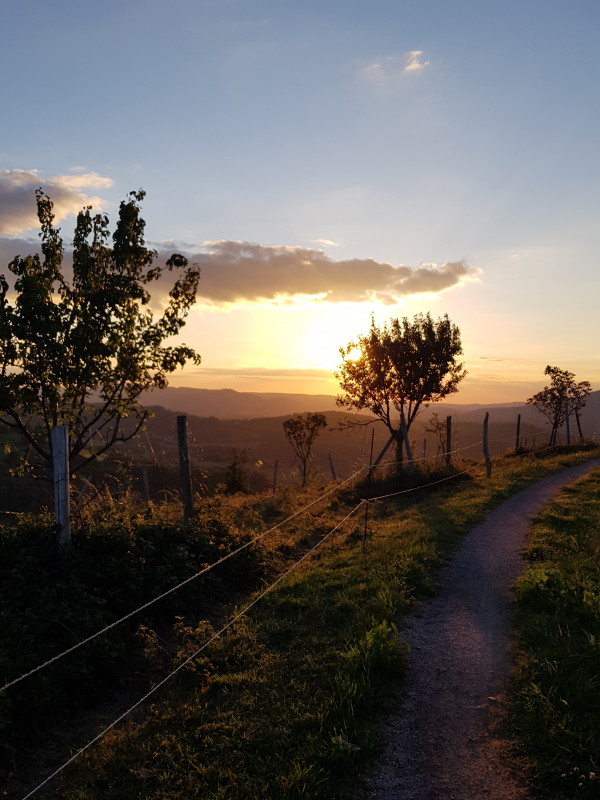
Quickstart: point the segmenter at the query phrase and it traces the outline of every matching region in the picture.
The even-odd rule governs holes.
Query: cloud
[[[255,367],[225,368],[203,367],[195,369],[189,370],[187,374],[208,374],[218,376],[232,376],[240,378],[252,379],[295,378],[305,380],[320,380],[324,378],[328,378],[332,376],[333,370],[320,369],[314,368],[267,368]]]
[[[383,57],[363,68],[361,72],[363,78],[381,88],[388,88],[399,85],[407,75],[415,75],[421,73],[425,67],[429,65],[430,61],[423,62],[421,58],[423,51],[415,50],[407,53],[402,56],[398,54]]]
[[[293,304],[306,299],[316,302],[376,302],[393,305],[410,296],[441,293],[479,279],[483,270],[459,261],[436,264],[422,264],[416,267],[379,262],[371,258],[334,260],[321,249],[264,245],[256,243],[226,240],[205,243],[204,252],[195,252],[171,241],[153,245],[158,249],[157,264],[162,264],[174,252],[183,252],[191,263],[196,263],[202,268],[197,302],[216,308],[253,304]],[[0,236],[0,272],[11,281],[5,266],[17,255],[23,256],[40,251],[38,238],[16,238]],[[167,299],[167,293],[177,276],[166,271],[162,280],[150,287],[152,309],[159,310]],[[71,277],[72,254],[66,242],[64,269],[67,280]]]
[[[404,73],[418,73],[431,63],[428,61],[422,63],[419,58],[423,55],[423,51],[415,50],[406,54],[407,60],[406,65],[404,69]]]
[[[304,298],[325,302],[379,302],[391,305],[406,297],[421,294],[437,294],[478,278],[482,271],[461,261],[440,264],[425,264],[415,267],[378,262],[371,258],[361,259],[334,260],[322,250],[298,247],[270,246],[249,242],[225,240],[205,243],[206,252],[185,255],[202,268],[198,299],[209,304],[220,306],[236,304],[273,302],[284,303]]]
[[[49,179],[49,182],[58,186],[70,188],[92,188],[96,189],[101,188],[110,188],[113,184],[112,179],[104,177],[96,173],[89,173],[78,175],[58,175]]]
[[[41,178],[36,170],[0,170],[0,234],[9,235],[17,235],[38,226],[35,190],[41,187],[50,197],[54,204],[55,221],[59,223],[70,214],[75,214],[85,205],[92,205],[97,211],[102,209],[102,200],[97,197],[89,197],[80,190],[84,188],[103,189],[112,187],[112,180],[95,173],[75,175],[58,175],[48,178]]]
[[[315,242],[323,245],[336,247],[340,246],[340,243],[337,243],[331,240],[325,239],[316,239]]]

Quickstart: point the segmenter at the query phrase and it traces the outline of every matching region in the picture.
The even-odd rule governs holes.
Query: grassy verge
[[[378,727],[394,684],[401,679],[405,650],[394,624],[415,598],[434,592],[436,571],[459,544],[466,530],[507,497],[543,476],[600,453],[595,449],[543,459],[532,457],[495,461],[492,480],[486,480],[482,468],[437,486],[434,491],[412,493],[372,505],[366,552],[363,556],[359,520],[351,520],[299,568],[253,608],[249,616],[236,623],[128,721],[123,723],[52,783],[51,796],[76,800],[99,798],[205,798],[247,800],[258,798],[349,798],[357,795],[352,782],[377,751]],[[176,621],[168,650],[161,646],[160,637],[149,625],[138,632],[147,662],[156,664],[156,680],[177,665],[207,639],[211,629],[208,622],[190,624],[184,619]],[[316,540],[348,512],[364,487],[345,493],[312,521]],[[22,787],[13,775],[5,789],[5,797],[22,797]],[[373,482],[373,495],[384,493],[391,485],[389,479]],[[288,557],[302,554],[302,545],[295,545]],[[85,741],[72,742],[73,749]]]
[[[600,470],[596,469],[591,474],[568,487],[539,516],[531,532],[527,551],[533,562],[517,585],[517,618],[518,668],[514,683],[511,714],[521,750],[529,765],[535,796],[560,800],[579,796],[600,798]]]

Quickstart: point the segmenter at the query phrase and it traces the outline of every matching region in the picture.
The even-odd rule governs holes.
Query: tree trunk
[[[303,461],[303,470],[302,474],[303,476],[302,488],[306,487],[307,479],[307,459]]]
[[[578,409],[575,409],[575,413],[576,419],[579,435],[580,440],[583,440],[583,436],[582,431]]]
[[[396,472],[401,473],[403,469],[403,439],[401,435],[399,437],[395,437],[396,445]]]

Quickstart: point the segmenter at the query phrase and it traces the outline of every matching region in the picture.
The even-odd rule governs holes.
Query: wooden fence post
[[[142,497],[145,503],[148,504],[150,500],[149,489],[148,474],[146,464],[142,468]]]
[[[408,469],[409,474],[412,475],[414,472],[414,466],[412,457],[412,453],[410,444],[408,434],[406,423],[403,411],[401,411],[401,425],[402,433],[407,453]]]
[[[520,432],[521,418],[521,414],[518,414],[516,432],[516,438],[515,451],[519,450],[520,444]]]
[[[447,415],[446,426],[446,466],[450,467],[451,463],[452,437],[452,417]]]
[[[178,446],[179,450],[180,480],[180,485],[181,499],[183,506],[184,520],[189,521],[193,515],[193,504],[191,474],[189,451],[187,416],[183,415],[177,417]]]
[[[331,453],[329,452],[328,454],[330,467],[332,475],[334,481],[337,480],[333,462]]]
[[[278,463],[278,459],[277,459],[274,464],[273,480],[272,487],[272,492],[275,493],[276,487],[277,473]]]
[[[565,401],[565,409],[566,427],[567,445],[567,449],[570,450],[570,443],[571,445],[570,436],[570,431],[569,408],[569,403]]]
[[[426,460],[427,444],[427,440],[423,438],[422,453],[422,459],[424,463]]]
[[[63,553],[71,547],[70,509],[69,486],[69,457],[68,430],[67,426],[59,425],[51,429],[52,460],[53,468],[53,487],[55,518],[59,553]]]
[[[486,468],[486,474],[489,479],[491,476],[491,462],[489,453],[488,440],[488,430],[489,412],[486,413],[483,425],[483,451],[485,460]]]

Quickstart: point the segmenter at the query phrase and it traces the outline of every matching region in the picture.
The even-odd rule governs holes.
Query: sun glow
[[[357,333],[367,332],[369,325],[370,308],[363,308],[348,304],[340,304],[335,306],[321,307],[316,309],[305,337],[302,349],[304,361],[307,367],[334,370],[338,369],[341,363],[340,347],[345,347],[356,337]],[[357,347],[351,351],[350,359],[354,359],[360,356],[360,351]]]
[[[362,352],[359,347],[354,347],[346,356],[346,360],[350,360],[353,361],[357,360],[361,357],[362,353]]]

